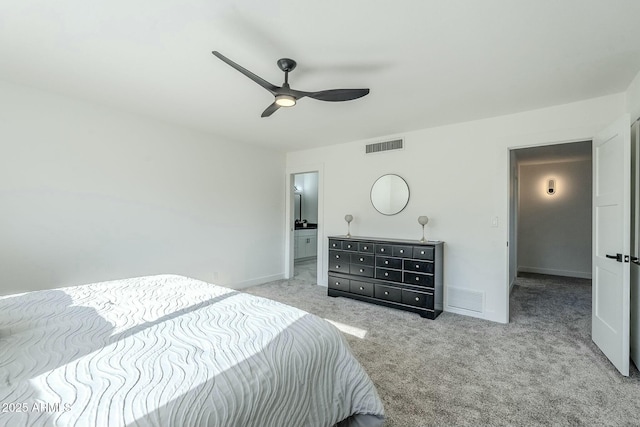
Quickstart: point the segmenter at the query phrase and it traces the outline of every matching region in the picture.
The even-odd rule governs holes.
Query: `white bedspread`
[[[329,427],[353,414],[383,415],[382,404],[371,381],[351,353],[338,330],[322,319],[286,305],[181,276],[152,276],[0,297],[0,426],[256,426]]]

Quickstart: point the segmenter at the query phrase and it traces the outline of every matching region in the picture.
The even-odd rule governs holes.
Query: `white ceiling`
[[[373,0],[234,0],[147,0],[1,0],[0,5],[0,80],[46,89],[209,132],[233,140],[292,150],[394,134],[411,130],[529,110],[624,91],[640,68],[640,0],[409,0],[391,1]],[[213,56],[210,51],[217,50],[272,83],[282,85],[283,75],[276,65],[277,58],[290,57],[298,61],[298,68],[289,75],[292,88],[308,91],[338,88],[370,88],[372,93],[361,99],[337,104],[304,98],[293,108],[281,109],[268,119],[259,116],[274,98],[265,90]]]

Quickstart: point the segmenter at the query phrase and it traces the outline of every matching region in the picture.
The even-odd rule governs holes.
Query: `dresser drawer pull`
[[[399,252],[402,254],[403,252],[404,254],[404,250],[402,248]]]
[[[423,250],[419,252],[421,253],[419,254],[424,255],[425,253],[425,251]]]
[[[421,280],[419,279],[421,278],[417,276],[415,279],[417,281]]]
[[[334,268],[339,269],[340,267],[340,265],[336,265],[336,267]]]
[[[387,291],[384,292],[385,295],[389,295],[389,292]]]
[[[349,248],[350,250],[351,246],[350,243],[349,245],[348,243],[347,248]]]
[[[335,255],[335,258],[338,259],[340,258],[340,255]]]
[[[334,247],[338,246],[334,243],[332,245],[332,247],[336,248]]]
[[[358,270],[362,273],[363,271],[364,273],[364,269],[361,268],[361,269]]]
[[[338,280],[337,282],[336,280],[335,285],[339,286],[341,284]]]
[[[380,252],[385,252],[385,250],[386,249],[382,248],[381,247]]]
[[[360,286],[359,288],[360,290],[364,290],[364,287]]]
[[[366,250],[369,248],[366,246],[364,246],[363,249]]]
[[[420,298],[418,297],[415,298],[416,301],[420,301]]]
[[[387,265],[389,264],[389,261],[387,260],[386,259],[384,263],[386,264],[384,265]]]
[[[387,272],[385,272],[384,275],[387,276],[390,274]]]
[[[364,260],[365,259],[361,257],[359,260],[361,261],[359,262],[363,262]]]
[[[417,265],[414,267],[419,268],[420,268],[420,265]]]

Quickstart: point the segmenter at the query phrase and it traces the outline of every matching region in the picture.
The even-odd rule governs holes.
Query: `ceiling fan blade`
[[[307,96],[314,99],[325,101],[335,102],[352,100],[360,98],[368,94],[371,91],[368,89],[334,89],[332,90],[328,90],[310,93],[306,93],[306,97]]]
[[[212,51],[212,54],[235,69],[243,74],[270,92],[275,95],[279,87],[272,84],[265,80],[231,60],[223,55],[217,51]]]
[[[262,117],[268,117],[271,115],[280,108],[279,104],[278,106],[275,102],[273,103],[265,109],[261,116]]]

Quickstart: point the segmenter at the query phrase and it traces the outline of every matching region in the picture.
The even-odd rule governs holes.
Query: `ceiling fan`
[[[299,99],[307,97],[319,100],[332,102],[345,101],[361,98],[369,93],[369,89],[338,89],[326,90],[315,92],[307,92],[291,89],[288,82],[288,74],[295,69],[297,63],[292,59],[286,58],[282,58],[277,61],[277,65],[285,74],[283,86],[279,87],[272,84],[234,62],[217,51],[212,51],[213,55],[237,70],[270,92],[275,97],[275,101],[263,111],[261,117],[268,117],[281,107],[289,107],[294,106]]]

